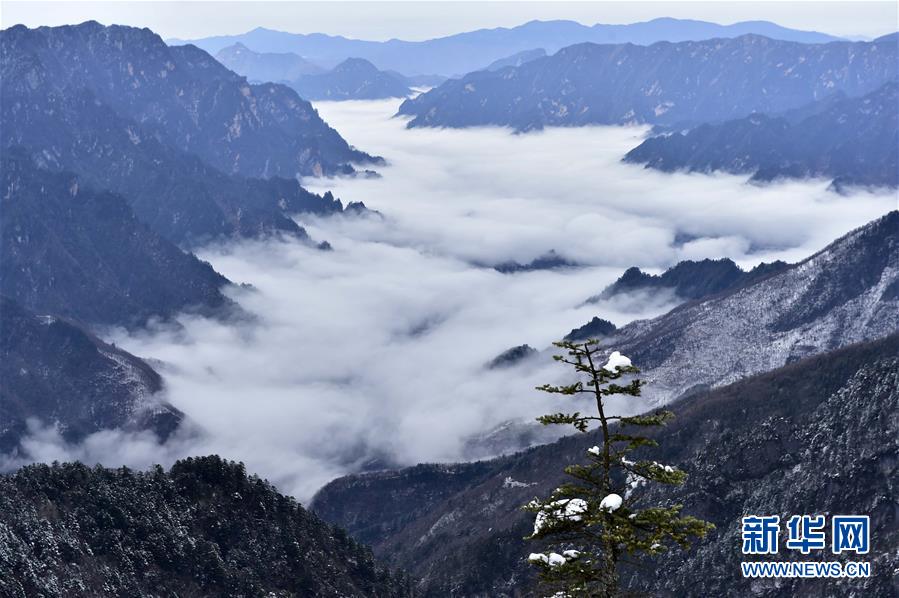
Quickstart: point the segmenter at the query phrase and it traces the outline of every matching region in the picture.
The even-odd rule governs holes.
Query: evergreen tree
[[[639,372],[624,355],[614,351],[603,366],[597,340],[582,343],[560,342],[554,344],[568,353],[553,358],[575,369],[577,380],[566,386],[542,385],[537,390],[577,398],[585,394],[595,399],[596,414],[585,415],[580,412],[561,412],[537,418],[544,425],[561,424],[572,425],[583,434],[597,428],[601,443],[587,450],[588,463],[568,466],[565,471],[574,480],[559,487],[545,500],[536,499],[524,507],[536,514],[532,539],[546,539],[552,550],[530,554],[529,561],[540,568],[542,582],[559,597],[589,596],[606,597],[620,596],[618,565],[626,556],[657,555],[673,547],[688,548],[691,538],[704,536],[715,526],[694,517],[681,515],[682,506],[646,506],[632,492],[647,482],[681,485],[687,476],[682,470],[653,461],[627,458],[635,450],[656,445],[655,441],[641,434],[639,430],[664,425],[674,416],[670,411],[627,417],[607,413],[609,396],[639,396],[643,382],[633,376]]]

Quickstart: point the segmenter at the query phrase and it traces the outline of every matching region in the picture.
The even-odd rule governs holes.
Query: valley
[[[778,259],[796,263],[843,234],[891,209],[891,194],[862,192],[845,198],[829,193],[826,182],[789,183],[760,187],[746,184],[746,177],[650,174],[619,161],[643,131],[637,128],[551,129],[536,135],[515,136],[502,129],[433,132],[403,129],[403,120],[392,118],[397,101],[316,103],[321,116],[361,146],[390,159],[378,178],[304,179],[308,190],[363,202],[381,215],[295,216],[314,241],[327,240],[334,249],[326,253],[294,240],[225,242],[204,247],[197,254],[235,284],[248,284],[253,288],[231,288],[227,295],[253,317],[241,324],[185,314],[166,324],[133,333],[113,329],[108,338],[128,351],[156,362],[167,383],[170,400],[196,427],[158,452],[143,453],[135,466],[182,455],[214,453],[246,462],[249,467],[303,500],[335,476],[362,470],[493,455],[490,451],[522,449],[530,434],[478,448],[484,436],[510,422],[530,422],[553,405],[530,389],[558,374],[545,352],[524,368],[487,370],[485,365],[506,349],[525,343],[540,350],[597,315],[622,326],[633,320],[659,316],[678,301],[662,292],[584,304],[634,263],[657,272],[683,259],[728,256],[745,268]],[[583,267],[501,274],[486,266],[510,260],[527,262],[553,249]],[[702,221],[714,209],[714,220]]]
[[[368,3],[351,11],[332,3],[180,3],[141,5],[72,3],[53,16],[4,0],[0,64],[0,596],[62,598],[114,596],[571,598],[627,596],[895,596],[899,563],[899,139],[896,73],[899,39],[884,7],[829,6],[800,16],[768,2],[723,19],[716,3],[690,9],[711,21],[657,14],[599,21],[567,20],[601,5],[551,6],[551,20],[511,21],[481,3],[469,14],[448,3],[428,15],[424,3]],[[865,559],[858,579],[755,578],[743,565],[820,558],[837,567]],[[826,536],[816,514],[833,520],[831,553],[806,553]],[[781,11],[783,23],[757,19]]]

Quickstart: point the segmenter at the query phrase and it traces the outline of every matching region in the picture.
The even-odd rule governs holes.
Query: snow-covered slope
[[[622,568],[622,584],[637,595],[670,597],[693,596],[761,596],[772,598],[836,596],[895,597],[897,589],[894,572],[899,564],[899,526],[895,513],[899,475],[899,335],[840,349],[720,388],[687,397],[671,406],[676,418],[655,437],[660,446],[648,449],[647,458],[677,465],[689,474],[681,487],[643,486],[653,504],[669,501],[684,505],[685,512],[716,523],[717,529],[690,552],[670,551],[654,562],[643,561],[635,568]],[[348,476],[329,483],[312,501],[312,509],[328,522],[346,528],[352,537],[372,546],[376,556],[415,575],[422,597],[516,598],[547,595],[534,590],[534,568],[527,563],[527,555],[542,547],[522,539],[532,531],[535,517],[520,508],[534,497],[545,496],[565,480],[564,467],[586,461],[585,451],[598,441],[594,434],[579,434],[514,455],[466,464],[420,465],[406,469]],[[776,514],[861,512],[872,517],[872,577],[862,580],[752,580],[739,577],[739,517],[752,512]]]
[[[0,453],[15,453],[22,438],[28,435],[30,419],[43,426],[54,426],[66,441],[77,441],[90,434],[104,429],[149,430],[164,438],[174,431],[183,415],[163,399],[161,377],[144,361],[100,340],[71,322],[51,316],[34,314],[8,298],[0,296],[0,440]]]
[[[748,375],[774,369],[801,358],[861,341],[879,338],[899,330],[899,212],[893,212],[837,240],[820,252],[786,270],[742,288],[700,301],[685,304],[658,318],[635,322],[620,329],[616,335],[603,343],[632,357],[649,383],[645,394],[656,401],[667,402],[695,386],[727,384]]]
[[[372,559],[369,549],[349,539],[344,531],[333,529],[259,477],[248,475],[243,464],[227,461],[215,455],[178,460],[168,472],[158,466],[146,472],[73,463],[35,464],[0,477],[0,596],[84,598],[102,596],[283,596],[330,598],[361,597],[408,598],[412,595],[404,575],[388,570]]]

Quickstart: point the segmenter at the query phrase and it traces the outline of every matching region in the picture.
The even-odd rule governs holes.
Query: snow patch
[[[599,508],[606,511],[610,512],[614,512],[622,506],[623,500],[621,496],[617,494],[613,493],[606,496],[600,503]]]
[[[631,366],[631,360],[627,357],[623,355],[618,351],[614,351],[609,357],[607,362],[602,368],[613,373],[619,368]]]
[[[536,485],[536,482],[532,483],[527,483],[514,480],[511,476],[507,476],[503,482],[503,488],[521,488],[528,487]]]
[[[536,514],[533,534],[537,534],[549,524],[561,521],[581,521],[581,515],[588,510],[587,502],[582,499],[575,498],[573,499],[563,499],[551,502],[545,508]]]

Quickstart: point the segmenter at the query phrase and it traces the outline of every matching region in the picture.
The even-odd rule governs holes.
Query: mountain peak
[[[357,73],[377,73],[378,71],[377,67],[372,63],[366,59],[354,57],[350,57],[343,61],[334,68],[332,71],[346,73],[350,72]]]
[[[408,97],[409,89],[403,77],[381,71],[368,60],[354,57],[344,60],[331,71],[319,74],[303,75],[289,84],[306,100],[325,100],[380,99],[390,97]]]

